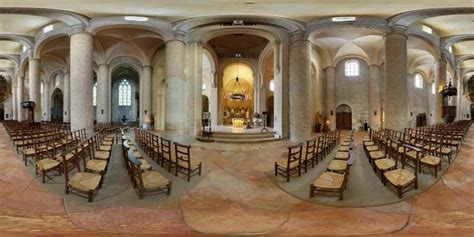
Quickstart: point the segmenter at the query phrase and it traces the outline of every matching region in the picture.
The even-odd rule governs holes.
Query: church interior
[[[471,0],[331,1],[268,1],[203,0],[199,1],[121,1],[99,0],[69,1],[1,0],[0,10],[0,236],[139,236],[143,235],[194,236],[260,235],[265,236],[397,235],[472,236],[474,232],[474,112],[474,6]]]

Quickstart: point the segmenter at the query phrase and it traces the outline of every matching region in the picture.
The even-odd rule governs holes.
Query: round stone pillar
[[[290,46],[290,84],[289,88],[290,108],[290,140],[294,142],[301,142],[311,138],[312,99],[311,92],[311,63],[310,59],[311,51],[311,42],[304,38],[304,34],[300,33],[292,36],[292,42]]]
[[[392,28],[385,36],[385,85],[384,92],[385,90],[384,107],[384,127],[390,129],[401,131],[408,127],[407,91],[407,39],[406,30],[399,28]]]
[[[71,35],[70,40],[70,90],[75,93],[70,94],[71,118],[70,116],[71,124],[71,130],[73,131],[85,128],[88,138],[94,133],[93,116],[93,106],[92,102],[93,90],[93,35],[82,32]]]
[[[23,110],[21,103],[23,102],[24,88],[24,77],[19,76],[17,79],[17,88],[16,86],[17,91],[16,96],[17,94],[17,120],[20,121],[24,121],[25,119],[24,113]]]
[[[34,122],[41,122],[43,114],[42,115],[41,102],[40,80],[40,61],[41,60],[33,58],[29,60],[29,93],[30,101],[34,101]]]
[[[380,67],[377,65],[370,65],[368,69],[369,77],[369,125],[371,129],[376,130],[380,128],[380,119],[381,100],[380,89],[381,85],[380,72]]]
[[[50,94],[50,83],[48,82],[44,82],[43,85],[43,93],[42,97],[44,102],[43,105],[44,105],[43,112],[44,120],[46,121],[50,121],[51,119],[50,98],[49,100]]]
[[[186,118],[186,96],[184,95],[186,92],[184,66],[186,51],[186,47],[183,41],[177,39],[166,42],[166,84],[165,107],[165,130],[177,130],[184,131]]]
[[[329,122],[328,126],[330,130],[335,130],[336,128],[336,111],[335,113],[336,107],[336,80],[335,76],[336,72],[336,68],[333,66],[329,66],[324,69],[325,73],[326,87],[326,103],[327,119]],[[323,122],[327,123],[327,120]]]
[[[12,120],[17,120],[17,109],[18,111],[17,100],[18,100],[17,95],[16,82],[14,83],[12,83]],[[18,78],[17,79],[18,81]]]
[[[110,110],[109,105],[110,103],[108,94],[110,93],[107,91],[111,89],[109,87],[108,89],[109,82],[108,84],[109,76],[109,65],[107,64],[101,64],[98,66],[97,81],[97,98],[96,96],[97,102],[97,122],[101,122],[102,123],[107,122],[111,122],[108,120],[109,108]]]
[[[69,72],[66,72],[64,75],[64,80],[63,103],[63,122],[68,123],[70,122],[70,94],[71,96],[70,89],[70,76]]]
[[[434,109],[435,109],[435,124],[442,123],[443,123],[442,113],[443,105],[443,94],[440,92],[447,83],[446,78],[446,67],[447,63],[445,59],[444,58],[440,58],[437,63],[436,65],[435,76],[436,76],[435,83],[435,89],[436,97]]]
[[[152,111],[152,67],[148,65],[144,65],[146,66],[142,66],[142,77],[140,81],[140,85],[141,89],[140,90],[142,94],[142,100],[140,104],[140,116],[142,124],[144,123],[145,119],[145,114],[150,115],[151,115]]]

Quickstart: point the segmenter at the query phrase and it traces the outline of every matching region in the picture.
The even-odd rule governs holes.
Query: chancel
[[[474,5],[470,0],[354,1],[247,1],[164,1],[126,0],[64,1],[2,0],[0,8],[0,196],[0,236],[57,235],[83,236],[138,235],[194,236],[207,235],[317,236],[344,235],[425,235],[472,236],[474,232],[474,155],[474,132],[471,128],[474,114]]]

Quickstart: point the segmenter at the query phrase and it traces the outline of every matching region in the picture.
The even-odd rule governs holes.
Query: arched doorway
[[[51,121],[54,122],[62,122],[63,120],[63,93],[60,88],[56,88],[53,92],[53,93],[51,97]]]
[[[209,112],[209,99],[206,95],[202,95],[202,112]]]
[[[471,104],[470,110],[471,114],[471,120],[474,120],[474,104]]]
[[[266,124],[268,127],[272,127],[274,126],[273,122],[274,112],[274,96],[271,96],[267,98],[266,103],[266,112],[267,110]]]
[[[343,105],[339,105],[336,110],[336,128],[339,130],[351,130],[352,128],[352,112],[351,107],[345,104],[341,104]]]
[[[127,65],[122,65],[115,70],[112,74],[112,121],[122,122],[124,118],[126,122],[138,122],[140,114],[139,113],[139,102],[140,104],[139,96],[139,75],[135,68],[131,66]]]

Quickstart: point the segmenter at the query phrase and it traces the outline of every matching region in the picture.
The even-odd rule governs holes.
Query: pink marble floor
[[[463,146],[454,163],[440,181],[425,192],[409,200],[385,206],[362,208],[331,207],[307,202],[293,197],[280,189],[268,179],[265,173],[273,169],[273,163],[280,157],[284,150],[284,142],[280,146],[255,144],[250,148],[220,149],[197,146],[193,150],[193,158],[203,161],[205,175],[193,178],[199,179],[197,184],[181,196],[175,197],[171,196],[164,202],[154,206],[135,207],[115,206],[97,209],[89,208],[85,211],[69,210],[67,200],[47,190],[41,180],[24,167],[19,156],[15,152],[3,127],[0,127],[0,236],[21,235],[71,235],[75,236],[158,235],[176,236],[210,234],[223,235],[236,234],[289,235],[425,235],[474,236],[474,129],[470,129]],[[140,202],[139,198],[130,201]]]

